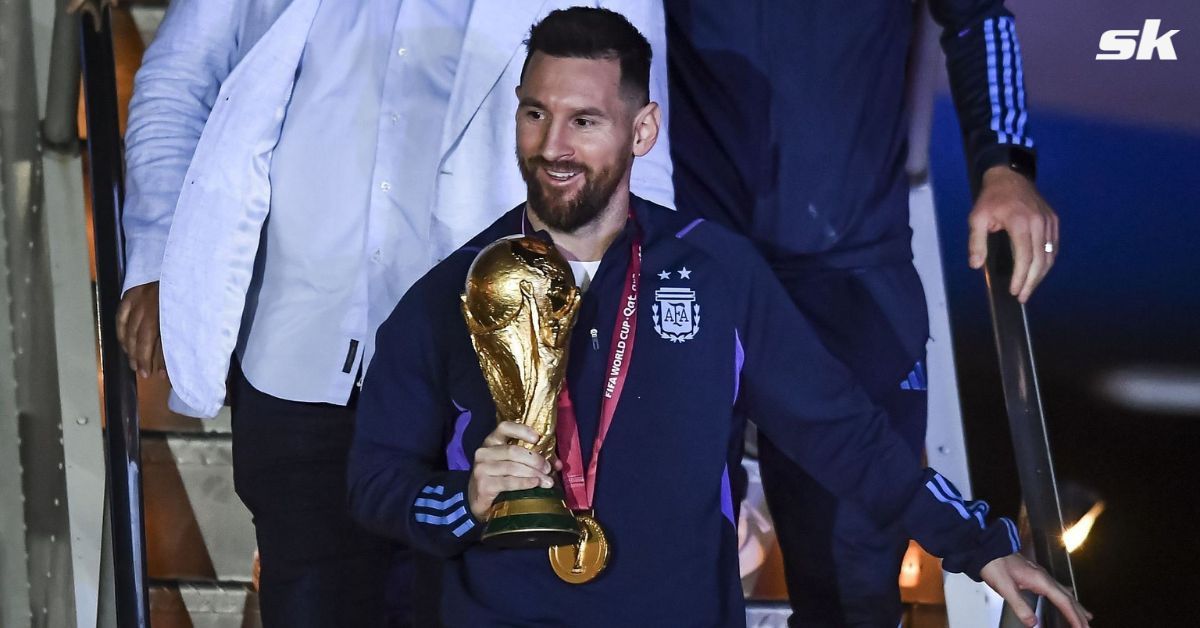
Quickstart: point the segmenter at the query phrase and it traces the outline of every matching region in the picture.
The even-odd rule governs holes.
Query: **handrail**
[[[78,107],[80,91],[80,51],[78,19],[68,11],[64,0],[59,0],[54,19],[44,116],[42,124],[42,142],[45,147],[66,152],[78,151],[79,130],[78,125]]]
[[[124,354],[116,340],[116,315],[121,295],[124,269],[123,242],[119,219],[123,201],[123,161],[119,132],[114,59],[110,13],[106,6],[97,14],[85,11],[78,22],[86,109],[88,164],[90,174],[97,280],[97,317],[106,435],[110,508],[111,512],[117,622],[121,627],[143,628],[149,625],[149,608],[146,584],[146,563],[141,476],[140,436],[136,400],[136,384]]]
[[[1062,541],[1063,519],[1036,373],[1025,308],[1008,290],[1013,271],[1013,261],[1010,238],[1005,231],[989,234],[985,274],[1006,407],[1014,449],[1023,502],[1027,513],[1035,559],[1057,580],[1075,590],[1074,574],[1068,553]],[[1042,625],[1052,628],[1066,625],[1051,605],[1046,605],[1046,621]]]

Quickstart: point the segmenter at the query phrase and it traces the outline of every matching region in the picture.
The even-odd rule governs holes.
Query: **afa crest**
[[[700,316],[700,308],[696,300],[696,292],[688,288],[680,288],[662,287],[655,292],[655,302],[652,306],[654,329],[662,338],[678,343],[693,339],[699,330]]]

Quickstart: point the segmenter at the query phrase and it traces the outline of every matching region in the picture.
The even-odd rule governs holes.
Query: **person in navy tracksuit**
[[[607,10],[578,8],[553,12],[531,31],[517,114],[518,163],[530,190],[527,203],[512,210],[417,282],[380,329],[375,363],[364,382],[348,476],[352,514],[368,528],[446,558],[442,618],[449,626],[744,626],[727,455],[743,428],[732,408],[745,403],[781,449],[832,492],[858,504],[877,521],[901,521],[905,531],[943,559],[946,568],[986,580],[1034,620],[1015,592],[1019,586],[1047,594],[1081,627],[1086,613],[1044,571],[1013,554],[1019,545],[1011,520],[989,517],[983,502],[965,502],[944,477],[925,469],[846,368],[830,355],[750,242],[711,222],[690,219],[629,194],[631,160],[653,148],[660,122],[657,106],[646,97],[650,47],[624,18]],[[627,376],[600,451],[592,506],[612,545],[612,561],[598,579],[571,585],[554,575],[544,549],[496,549],[480,544],[481,520],[498,491],[552,485],[557,468],[507,441],[537,439],[530,428],[496,421],[496,412],[459,306],[468,267],[482,247],[500,238],[524,233],[550,240],[567,259],[588,270],[576,277],[585,288],[570,344],[566,377],[586,466],[601,420],[602,392],[613,364],[612,337],[619,316],[636,324],[622,367]],[[636,308],[625,314],[630,272],[637,273]]]
[[[886,408],[892,424],[916,457],[923,451],[927,408],[925,353],[928,325],[924,292],[913,265],[909,224],[905,92],[914,9],[912,0],[808,0],[801,2],[665,0],[671,113],[670,129],[678,208],[720,223],[752,239],[828,348],[850,371],[876,404]],[[1013,238],[1016,264],[1011,291],[1025,301],[1053,263],[1058,244],[1057,218],[1033,186],[1034,142],[1029,133],[1021,57],[1013,19],[1000,0],[928,0],[933,16],[943,29],[942,43],[973,185],[980,197],[970,217],[970,265],[979,269],[986,255],[986,233],[1005,228]],[[901,614],[897,574],[908,540],[897,525],[880,524],[855,505],[837,498],[766,435],[757,442],[762,482],[778,533],[796,626],[895,626]]]

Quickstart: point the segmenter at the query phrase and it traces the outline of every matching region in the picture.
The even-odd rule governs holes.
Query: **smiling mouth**
[[[554,181],[559,182],[566,182],[571,180],[581,173],[581,171],[573,171],[555,170],[547,168],[543,168],[543,170],[548,177]]]

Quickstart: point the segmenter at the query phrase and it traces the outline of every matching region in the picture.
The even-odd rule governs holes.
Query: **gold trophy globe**
[[[480,252],[469,269],[462,301],[462,310],[481,369],[495,402],[497,422],[511,421],[532,427],[540,436],[536,445],[516,440],[510,441],[550,460],[556,449],[557,401],[565,376],[570,334],[581,301],[570,266],[552,244],[532,237],[513,236],[491,243]],[[536,488],[500,493],[488,511],[481,541],[498,548],[545,547],[575,543],[581,535],[575,518],[566,506],[560,484],[550,489]]]

